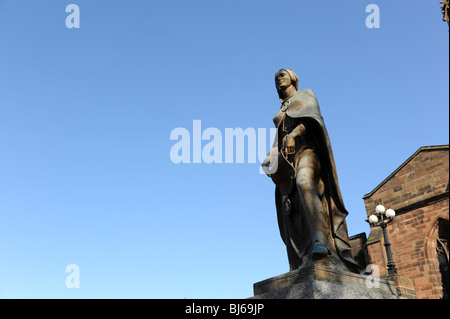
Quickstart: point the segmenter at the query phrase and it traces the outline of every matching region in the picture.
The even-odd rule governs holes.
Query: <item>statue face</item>
[[[292,83],[290,76],[285,70],[282,70],[278,72],[276,76],[276,83],[277,87],[283,90],[284,89],[288,88]]]

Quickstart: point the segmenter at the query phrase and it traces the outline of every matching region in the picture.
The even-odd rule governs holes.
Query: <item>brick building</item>
[[[421,147],[390,175],[374,189],[363,197],[367,215],[374,213],[376,205],[381,204],[396,211],[396,216],[387,228],[388,236],[399,277],[392,278],[397,284],[400,296],[421,299],[436,299],[449,297],[449,252],[448,248],[449,226],[449,145],[435,146]],[[356,235],[351,237],[354,254],[361,264],[374,264],[379,266],[381,278],[387,275],[386,265],[387,261],[381,229],[373,227],[368,238],[363,234]]]

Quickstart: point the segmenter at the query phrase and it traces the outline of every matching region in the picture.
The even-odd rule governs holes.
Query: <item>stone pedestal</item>
[[[394,282],[396,286],[399,299],[417,299],[417,297],[415,289],[414,281],[408,278],[400,276],[395,276],[388,278],[388,279]]]
[[[374,278],[336,269],[321,265],[314,265],[289,272],[254,284],[254,297],[250,299],[398,299],[398,294],[394,282],[378,278]]]

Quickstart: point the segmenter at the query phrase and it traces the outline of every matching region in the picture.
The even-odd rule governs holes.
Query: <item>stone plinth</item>
[[[414,282],[413,280],[400,276],[394,276],[389,278],[391,280],[395,283],[396,286],[399,299],[417,299]]]
[[[315,265],[313,266],[292,271],[254,284],[254,297],[251,299],[398,299],[398,294],[394,282],[378,278],[372,280],[365,275],[354,274],[350,272],[333,269],[322,265]]]

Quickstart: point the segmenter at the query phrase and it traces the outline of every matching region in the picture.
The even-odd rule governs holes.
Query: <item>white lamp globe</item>
[[[377,207],[376,205],[375,211],[379,214],[383,214],[385,211],[386,210],[384,206],[382,205],[378,205]]]
[[[369,218],[368,217],[370,223],[374,223],[373,224],[378,222],[378,217],[375,215],[370,215]]]
[[[385,213],[386,217],[390,218],[394,218],[396,213],[395,212],[393,209],[389,208],[390,209],[387,209]]]

